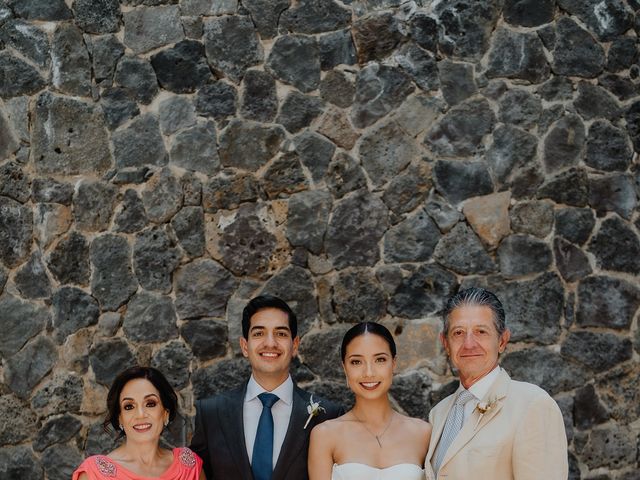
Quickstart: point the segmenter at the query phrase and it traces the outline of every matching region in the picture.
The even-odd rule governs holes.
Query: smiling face
[[[118,418],[120,423],[123,427],[128,441],[158,441],[165,424],[169,417],[169,412],[164,407],[161,401],[159,392],[149,380],[142,378],[136,378],[126,383],[121,392],[119,400],[120,412]]]
[[[503,352],[510,337],[510,333],[507,329],[500,336],[495,325],[492,311],[488,306],[466,305],[454,309],[449,316],[449,328],[445,335],[441,333],[440,338],[453,366],[459,371],[460,380],[466,389],[468,388],[491,371],[498,363],[498,355]]]
[[[287,313],[275,308],[265,308],[255,313],[250,319],[248,338],[240,338],[240,344],[243,355],[248,358],[251,365],[254,378],[264,388],[269,391],[273,390],[286,380],[289,374],[289,369],[292,358],[298,354],[299,337],[292,338]]]
[[[386,340],[378,335],[370,333],[366,333],[352,339],[346,349],[346,353],[343,365],[349,387],[355,395],[368,398],[376,398],[387,393],[391,386],[395,364],[395,360],[392,356],[389,345]]]

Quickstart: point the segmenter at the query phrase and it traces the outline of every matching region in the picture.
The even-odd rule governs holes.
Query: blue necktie
[[[275,394],[264,392],[257,396],[263,404],[263,409],[259,421],[253,449],[252,462],[252,468],[254,480],[271,480],[273,468],[273,447],[274,425],[271,408],[279,399]]]

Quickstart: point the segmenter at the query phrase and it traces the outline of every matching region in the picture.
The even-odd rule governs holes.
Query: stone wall
[[[190,434],[194,399],[231,387],[247,376],[247,366],[238,349],[239,315],[246,300],[263,291],[288,300],[300,315],[301,355],[293,370],[296,380],[314,391],[350,404],[335,348],[348,325],[361,320],[381,321],[392,329],[399,343],[399,367],[392,393],[398,409],[425,418],[431,406],[457,387],[437,341],[443,299],[465,285],[488,285],[505,303],[513,340],[502,362],[515,378],[537,382],[557,399],[564,413],[570,442],[571,479],[638,479],[640,431],[640,331],[638,327],[640,252],[640,85],[638,0],[69,0],[0,0],[0,357],[0,478],[66,480],[85,454],[108,451],[115,441],[100,429],[107,387],[118,370],[137,362],[161,367],[179,391],[183,417],[172,425],[167,442],[184,443]]]

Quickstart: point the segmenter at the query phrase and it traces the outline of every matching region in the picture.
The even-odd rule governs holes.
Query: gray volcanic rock
[[[594,255],[598,267],[604,270],[619,271],[633,274],[637,274],[640,270],[640,238],[623,220],[616,216],[613,216],[603,221],[597,234],[593,236],[588,246],[588,251]]]
[[[48,339],[43,337],[39,337],[26,345],[22,350],[6,360],[4,376],[6,384],[17,396],[23,399],[27,399],[35,386],[49,373],[56,363],[58,359],[58,353],[54,344]]]
[[[29,299],[46,298],[51,295],[51,283],[47,276],[40,252],[36,251],[31,257],[28,262],[24,264],[17,270],[13,281],[23,297]]]
[[[559,237],[554,239],[553,246],[556,264],[558,270],[564,279],[568,282],[573,282],[581,279],[593,272],[585,253],[579,248],[563,239]]]
[[[414,210],[418,205],[424,202],[432,185],[429,165],[421,162],[417,165],[411,164],[402,172],[391,179],[382,197],[387,207],[397,215]]]
[[[561,17],[557,22],[555,47],[553,53],[552,71],[557,75],[576,76],[590,78],[597,76],[603,69],[605,60],[604,50],[587,31],[583,29],[574,21],[568,17]]]
[[[27,20],[33,20],[54,21],[67,20],[72,18],[72,12],[63,0],[9,0],[6,4],[12,8],[16,15]]]
[[[631,341],[627,338],[621,338],[614,334],[603,332],[578,331],[570,333],[563,343],[561,349],[561,354],[570,359],[577,361],[589,369],[598,373],[611,368],[618,364],[631,359],[632,355],[632,346]]]
[[[187,343],[196,357],[201,360],[208,360],[214,358],[224,357],[226,355],[228,339],[227,325],[223,322],[209,319],[200,319],[184,322],[180,328],[180,335]]]
[[[175,133],[181,129],[193,126],[196,122],[195,107],[193,103],[189,99],[177,95],[164,100],[159,107],[159,121],[161,130],[163,134],[168,135]]]
[[[581,153],[585,142],[585,130],[584,125],[578,116],[572,115],[568,115],[563,117],[558,121],[545,140],[544,147],[544,163],[547,171],[552,173],[568,167],[577,165]]]
[[[350,266],[372,266],[379,260],[379,253],[377,245],[387,227],[388,219],[388,211],[385,205],[377,198],[365,192],[359,192],[335,203],[332,215],[325,239],[325,250],[333,264],[338,269]]]
[[[286,234],[288,239],[293,246],[300,246],[305,248],[311,252],[317,254],[321,252],[332,203],[331,195],[327,192],[318,190],[316,191],[308,191],[297,193],[291,196],[289,200],[289,212],[287,220],[287,227]]]
[[[386,263],[403,262],[420,262],[427,261],[433,253],[435,247],[441,236],[437,226],[424,210],[420,210],[415,214],[410,216],[387,231],[384,238],[384,259]]]
[[[432,53],[425,50],[413,43],[407,43],[397,51],[394,57],[401,69],[405,71],[413,80],[417,86],[426,91],[433,90],[439,86],[438,68],[435,56]]]
[[[495,130],[493,136],[493,142],[487,151],[486,159],[495,177],[498,181],[499,185],[503,185],[511,181],[515,181],[514,177],[518,172],[535,163],[538,144],[538,138],[520,129],[507,125],[500,125]]]
[[[497,31],[493,40],[493,46],[490,52],[488,68],[486,73],[489,78],[502,77],[526,80],[531,83],[541,83],[549,77],[550,69],[545,56],[542,43],[535,33],[523,33],[515,32],[505,28],[501,28]]]
[[[159,129],[159,124],[155,116],[150,113],[142,115],[134,120],[131,124],[124,129],[116,131],[112,137],[117,168],[130,167],[141,167],[147,165],[161,166],[166,164],[168,156]]]
[[[440,80],[440,85],[444,99],[451,106],[455,105],[465,100],[477,92],[477,86],[474,77],[474,68],[472,64],[459,62],[454,62],[446,59],[438,62],[438,72]]]
[[[435,53],[437,51],[438,31],[438,26],[437,22],[433,17],[421,12],[416,12],[410,19],[410,28],[411,38],[424,49],[431,51]]]
[[[157,223],[162,223],[168,221],[181,208],[183,199],[183,192],[179,181],[173,174],[170,169],[166,167],[156,174],[146,183],[145,188],[142,192],[142,199],[148,218]]]
[[[116,215],[114,220],[115,232],[132,233],[139,231],[147,225],[148,221],[143,203],[140,197],[136,191],[132,189],[127,189],[124,193],[119,212]]]
[[[165,342],[170,339],[177,337],[178,333],[176,322],[177,320],[176,309],[171,298],[163,295],[159,295],[144,291],[140,291],[130,300],[123,322],[123,330],[127,338],[135,342]]]
[[[438,3],[434,10],[441,27],[439,31],[439,47],[442,52],[449,56],[472,60],[480,60],[488,48],[491,35],[499,18],[502,2],[494,0],[479,1],[461,0]]]
[[[582,451],[582,457],[589,468],[594,469],[601,467],[608,467],[612,469],[622,466],[634,466],[636,451],[633,447],[634,443],[634,434],[629,426],[618,426],[614,427],[606,425],[597,427],[592,430]],[[627,477],[631,479],[634,477]]]
[[[586,206],[589,199],[589,188],[588,179],[586,173],[583,169],[571,168],[562,172],[554,177],[549,178],[538,190],[537,198],[549,198],[553,200],[557,203],[580,207]]]
[[[160,86],[165,89],[177,93],[191,93],[213,79],[206,59],[205,48],[202,43],[192,40],[184,40],[177,43],[171,48],[163,50],[151,57],[151,62]]]
[[[341,29],[349,25],[352,15],[351,11],[332,0],[301,0],[284,11],[279,20],[280,27],[292,32],[308,34],[313,34]]]
[[[612,211],[617,213],[626,219],[630,219],[632,214],[638,203],[637,193],[634,186],[634,182],[631,176],[625,173],[614,173],[600,177],[594,177],[589,180],[589,205],[596,210],[598,214],[603,214],[608,211]]]
[[[340,364],[340,344],[344,334],[351,325],[340,325],[311,332],[303,337],[300,346],[300,353],[305,363],[313,373],[322,373],[323,378],[327,379],[344,381],[344,374]]]
[[[34,480],[43,480],[44,476],[43,468],[40,462],[35,456],[32,451],[28,446],[21,445],[19,446],[11,446],[0,448],[0,475],[4,478],[28,478]],[[58,0],[64,4],[63,0]]]
[[[176,308],[181,319],[198,318],[208,316],[218,317],[223,316],[227,302],[237,285],[237,280],[224,268],[214,261],[207,259],[198,259],[181,267],[176,271],[175,278]]]
[[[640,289],[635,285],[624,280],[600,275],[588,277],[580,282],[578,288],[578,306],[576,316],[577,324],[583,327],[604,327],[618,329],[628,329],[634,315],[640,305]]]
[[[604,3],[601,3],[594,0],[558,0],[558,5],[571,14],[575,15],[586,24],[591,31],[595,33],[598,38],[603,41],[611,40],[616,36],[622,34],[632,26],[633,14],[631,10],[620,0],[610,0]]]
[[[16,152],[20,147],[19,141],[10,125],[8,120],[2,111],[0,109],[0,158],[7,158]],[[2,186],[3,189],[11,190],[11,186]]]
[[[566,207],[555,211],[555,231],[557,235],[560,235],[575,244],[580,245],[584,244],[591,234],[595,223],[595,218],[593,212],[587,208],[580,208]]]
[[[85,174],[91,172],[99,175],[104,173],[112,166],[112,161],[105,124],[101,113],[94,105],[71,98],[54,96],[49,93],[44,93],[37,98],[32,119],[32,128],[31,139],[36,171],[40,174],[69,175]]]
[[[557,75],[552,77],[538,88],[537,91],[543,99],[548,101],[571,100],[573,97],[573,86],[570,79],[564,76]]]
[[[6,196],[14,199],[24,204],[29,199],[31,192],[30,185],[31,181],[26,171],[17,162],[9,162],[0,166],[0,195]]]
[[[263,61],[263,50],[257,36],[250,18],[246,16],[229,15],[209,18],[204,21],[204,38],[206,54],[209,62],[215,71],[220,71],[234,82],[239,83],[247,69]]]
[[[601,402],[593,385],[589,384],[577,390],[574,399],[574,413],[575,423],[578,428],[583,430],[591,428],[596,425],[608,421],[609,415],[606,409]],[[583,334],[588,332],[579,332]]]
[[[323,110],[323,105],[321,100],[317,97],[304,95],[296,91],[291,91],[287,96],[281,106],[276,122],[282,124],[290,133],[295,133],[311,124],[313,120],[319,116]]]
[[[278,126],[264,126],[255,122],[233,119],[225,130],[221,133],[219,143],[219,154],[223,166],[255,171],[265,164],[276,154],[285,135],[284,130]],[[251,138],[252,142],[247,142],[246,138]]]
[[[181,253],[163,227],[152,227],[139,232],[136,236],[133,252],[133,264],[135,273],[140,284],[143,288],[164,293],[170,292],[172,285],[172,273],[179,266]]]
[[[335,198],[341,198],[350,192],[360,190],[366,187],[367,183],[364,171],[355,159],[346,153],[339,151],[334,157],[329,165],[325,180],[329,189]]]
[[[5,98],[28,94],[27,95],[33,94],[40,90],[45,86],[45,82],[36,69],[27,63],[11,55],[6,51],[0,52],[0,70],[4,73],[0,79],[0,97]]]
[[[457,204],[468,198],[485,195],[493,192],[494,188],[487,167],[483,162],[475,161],[439,160],[435,164],[433,172],[435,184],[438,191],[453,204]]]
[[[120,2],[117,0],[74,0],[72,6],[76,23],[84,32],[98,34],[116,32],[119,30],[121,21]]]
[[[517,89],[513,89],[506,92],[499,100],[499,120],[506,124],[510,124],[516,126],[526,129],[531,128],[537,124],[542,113],[542,104],[539,98],[525,90]]]
[[[70,440],[80,431],[82,424],[77,418],[71,415],[66,414],[46,422],[38,432],[36,437],[33,443],[33,447],[35,451],[41,452],[52,445],[66,442]]]
[[[96,381],[104,385],[111,385],[116,375],[128,367],[133,366],[137,363],[134,355],[126,341],[120,337],[99,342],[91,348],[89,355],[89,361],[95,376]]]
[[[51,178],[34,178],[32,184],[32,197],[34,201],[46,203],[58,203],[67,206],[71,204],[74,191],[73,185],[61,182]]]
[[[34,435],[36,428],[37,417],[26,402],[24,402],[12,394],[0,395],[0,418],[2,421],[0,428],[0,445],[8,445],[20,443]]]
[[[617,72],[629,68],[638,59],[638,51],[637,42],[635,37],[621,36],[614,39],[612,42],[607,55],[607,63],[606,67],[609,72]]]
[[[189,371],[193,355],[188,347],[181,341],[177,340],[173,340],[157,351],[153,356],[151,360],[151,366],[162,370],[169,382],[175,390],[180,390],[187,386],[190,379]]]
[[[442,237],[436,246],[433,256],[436,261],[445,267],[463,275],[478,274],[486,274],[494,272],[496,267],[493,261],[483,247],[481,242],[471,228],[464,223],[458,223],[452,230]]]
[[[33,231],[33,215],[31,209],[22,205],[14,200],[0,195],[0,260],[6,267],[14,267],[22,263],[28,256],[31,248]]]
[[[180,11],[178,5],[161,5],[159,6],[145,6],[124,12],[124,43],[137,55],[163,46],[181,41],[185,37],[180,20]]]
[[[83,381],[81,377],[75,374],[63,373],[65,374],[54,374],[52,378],[36,391],[32,398],[31,405],[41,418],[57,414],[72,413],[80,413],[81,406],[83,398]]]
[[[26,57],[34,62],[39,68],[46,68],[50,66],[51,58],[50,53],[50,44],[47,34],[39,26],[20,20],[7,20],[0,28],[0,38],[5,44],[9,45]]]
[[[61,24],[56,30],[53,39],[51,52],[53,73],[53,85],[62,92],[76,96],[91,96],[91,63],[88,52],[84,43],[81,31],[75,26],[68,24]]]
[[[276,39],[266,63],[267,70],[283,82],[292,85],[304,93],[315,90],[320,84],[320,61],[317,40],[313,37],[293,34],[280,36]]]
[[[117,84],[123,87],[132,94],[135,99],[144,104],[149,104],[158,93],[158,80],[153,67],[149,61],[139,57],[134,57],[126,56],[119,60],[116,70],[114,79]]]
[[[111,234],[105,234],[93,240],[90,249],[90,254],[93,271],[91,281],[91,289],[93,296],[98,299],[103,310],[115,310],[125,303],[137,289],[138,285],[131,268],[131,250],[127,240],[123,237]]]
[[[613,96],[603,88],[585,81],[581,81],[578,85],[578,96],[574,102],[575,107],[584,120],[589,120],[595,118],[602,117],[614,121],[621,113],[621,109],[616,100]]]
[[[632,140],[634,148],[636,151],[640,150],[640,100],[631,104],[627,110],[625,114],[625,118],[627,126],[627,130]]]
[[[451,230],[460,220],[464,218],[462,214],[441,197],[431,193],[425,206],[425,210],[436,223],[441,232],[445,233]]]
[[[122,125],[131,118],[139,115],[140,110],[135,100],[133,92],[126,88],[122,87],[111,87],[105,89],[102,93],[100,103],[104,116],[104,118],[110,130],[113,130]]]
[[[42,331],[49,320],[49,314],[48,310],[34,303],[22,301],[8,293],[4,293],[0,298],[0,309],[3,313],[3,334],[0,340],[0,353],[3,357],[7,358],[16,353],[25,345],[27,341]]]
[[[55,334],[56,342],[61,343],[70,335],[83,328],[97,324],[100,311],[97,300],[92,297],[80,289],[73,287],[63,287],[56,291],[52,298],[53,312],[52,326]]]
[[[202,207],[196,206],[188,206],[181,209],[171,220],[171,227],[181,246],[189,256],[194,257],[203,256],[205,249],[204,216]]]
[[[549,202],[545,201],[526,201],[511,206],[510,213],[511,229],[516,233],[523,233],[533,235],[542,238],[546,237],[551,231],[553,227],[554,217],[553,205]]]
[[[374,185],[379,186],[394,178],[407,167],[411,160],[419,156],[419,148],[410,135],[404,132],[396,122],[388,122],[372,130],[363,136],[359,148],[359,154],[362,165]]]
[[[289,7],[289,0],[245,0],[241,3],[249,12],[254,23],[259,33],[261,38],[266,39],[273,38],[277,33],[279,20],[283,11]],[[207,1],[206,4],[211,3]]]
[[[82,230],[91,231],[101,231],[107,229],[110,223],[115,206],[117,192],[117,188],[110,184],[98,181],[81,181],[78,186],[73,200],[74,214],[74,219],[78,228]]]
[[[249,173],[236,173],[230,169],[226,169],[221,171],[218,175],[210,180],[203,188],[203,197],[202,201],[205,212],[210,213],[214,213],[220,209],[228,210],[233,208],[237,208],[242,203],[253,201],[260,197],[260,187],[257,179]]]
[[[384,12],[372,12],[357,19],[353,24],[351,31],[356,50],[359,63],[363,65],[371,61],[382,60],[390,54],[400,42],[403,38],[399,22],[392,13]]]
[[[205,173],[212,176],[220,167],[216,140],[217,136],[214,122],[206,122],[181,131],[175,135],[170,151],[170,163],[189,170]]]
[[[111,85],[118,61],[124,54],[124,47],[120,42],[115,35],[94,36],[88,44],[88,47],[91,55],[93,72],[97,83],[104,85]]]
[[[204,398],[224,392],[230,389],[240,387],[251,374],[251,368],[248,362],[243,358],[233,358],[231,359],[224,359],[207,367],[196,369],[191,376],[191,380],[193,387],[193,394],[195,398]]]
[[[367,127],[400,105],[414,89],[408,76],[396,68],[376,63],[372,63],[360,71],[357,76],[355,97],[351,117],[354,126],[361,128]]]
[[[386,305],[384,292],[377,282],[375,277],[369,268],[341,271],[333,286],[332,293],[332,300],[335,306],[335,313],[338,321],[352,323],[366,321],[378,321],[386,313]]]
[[[586,154],[584,161],[589,166],[596,169],[606,171],[624,171],[629,167],[632,157],[632,152],[629,139],[625,131],[604,120],[598,120],[591,125],[588,132]]]
[[[251,69],[246,71],[242,83],[243,88],[241,97],[240,108],[240,112],[243,117],[251,120],[267,122],[274,119],[278,110],[278,102],[275,81],[272,76],[267,73],[260,70]]]
[[[324,70],[329,70],[341,64],[350,65],[354,65],[357,60],[357,55],[350,29],[345,29],[320,35],[318,38],[318,45],[321,69]]]
[[[472,156],[481,145],[483,137],[491,131],[495,120],[494,114],[488,102],[484,99],[471,99],[450,109],[447,113],[435,126],[430,129],[425,138],[425,143],[437,154],[450,157],[465,156]]]
[[[196,111],[201,115],[214,118],[219,121],[229,116],[233,116],[236,112],[237,94],[236,89],[230,84],[223,81],[219,81],[211,84],[204,85],[197,93],[195,100]]]
[[[506,0],[503,13],[505,21],[513,25],[528,27],[536,27],[550,22],[553,20],[555,12],[555,0]]]
[[[399,285],[392,292],[388,308],[389,313],[395,316],[413,319],[441,313],[447,299],[457,290],[458,283],[455,275],[448,271],[434,264],[427,264],[422,266],[415,272],[402,279]]]
[[[319,182],[325,175],[334,152],[335,152],[336,146],[324,137],[313,132],[305,130],[293,139],[295,149],[302,163],[310,172],[314,182]]]
[[[551,265],[553,258],[550,250],[546,243],[534,237],[527,235],[516,234],[508,236],[501,242],[497,252],[498,256],[501,273],[507,278],[512,278],[546,271]]]

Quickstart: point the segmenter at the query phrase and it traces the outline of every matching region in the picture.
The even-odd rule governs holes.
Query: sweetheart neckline
[[[342,464],[333,463],[335,464],[333,465],[339,467],[349,465],[355,465],[364,466],[372,469],[384,471],[382,470],[388,470],[399,466],[403,466],[408,465],[420,469],[421,472],[425,470],[419,465],[408,463],[400,463],[386,467],[382,468],[375,467],[370,465],[359,462],[346,462]]]

